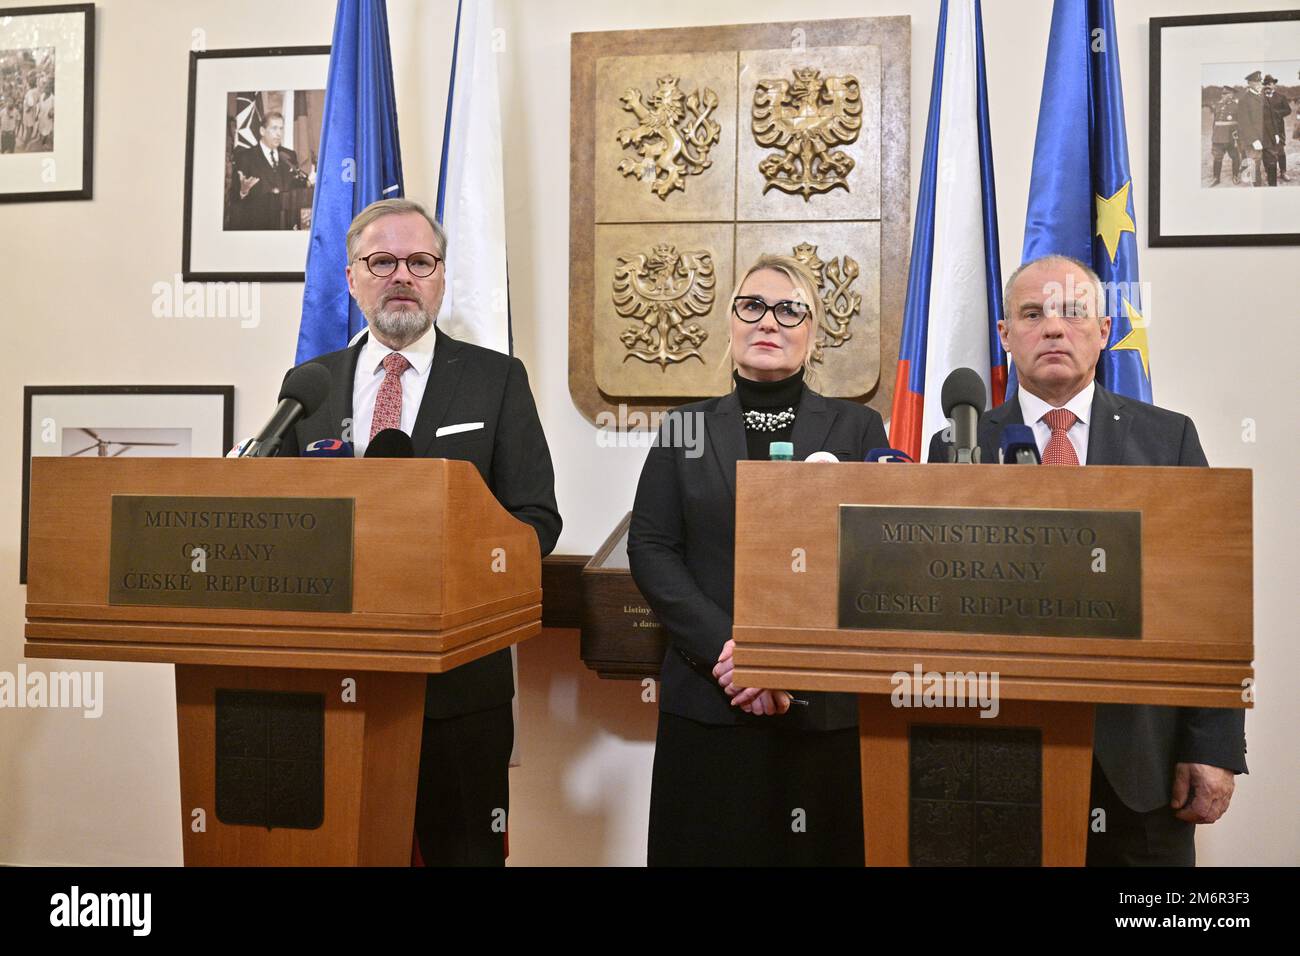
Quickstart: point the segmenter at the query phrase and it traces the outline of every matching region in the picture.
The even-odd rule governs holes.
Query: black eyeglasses
[[[420,252],[404,257],[397,257],[390,253],[379,251],[357,259],[365,263],[367,268],[374,276],[382,278],[392,275],[396,270],[399,263],[405,262],[411,275],[420,278],[432,276],[443,259],[430,253]]]
[[[794,328],[801,324],[811,312],[810,306],[803,302],[788,300],[783,300],[770,304],[761,298],[750,296],[737,296],[733,302],[733,313],[742,321],[752,324],[761,321],[770,309],[779,325],[786,328]]]

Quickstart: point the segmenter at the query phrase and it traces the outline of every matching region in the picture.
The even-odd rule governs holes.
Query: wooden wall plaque
[[[812,385],[825,395],[863,400],[887,416],[891,405],[909,257],[910,17],[887,17],[574,34],[571,41],[570,324],[569,388],[576,406],[596,425],[624,427],[630,411],[653,412],[730,390],[729,305],[737,275],[761,252],[802,258],[821,279],[828,317],[819,329]]]

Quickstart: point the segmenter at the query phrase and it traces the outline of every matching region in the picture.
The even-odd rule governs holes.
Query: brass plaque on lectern
[[[840,505],[839,626],[843,628],[1137,639],[1142,637],[1141,512],[1105,511]]]
[[[112,499],[109,604],[278,610],[348,612],[352,611],[353,499],[114,495]]]

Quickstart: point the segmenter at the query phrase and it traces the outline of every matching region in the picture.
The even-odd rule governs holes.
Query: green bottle
[[[770,460],[775,461],[793,461],[793,443],[785,441],[772,441],[769,446],[769,452]]]

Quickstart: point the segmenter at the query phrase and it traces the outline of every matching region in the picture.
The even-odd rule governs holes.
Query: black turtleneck
[[[777,381],[757,381],[742,377],[737,371],[733,372],[733,377],[742,409],[775,412],[793,408],[797,412],[804,389],[803,372],[801,368],[791,376]],[[770,443],[776,441],[792,441],[793,422],[775,431],[758,431],[746,425],[747,452],[749,460],[768,460],[770,456]]]

